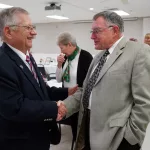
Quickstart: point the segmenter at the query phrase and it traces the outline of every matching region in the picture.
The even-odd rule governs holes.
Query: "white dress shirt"
[[[117,45],[121,40],[123,37],[123,36],[113,44],[108,50],[110,54],[107,56],[106,61],[107,62],[109,58],[110,58],[112,53]],[[91,107],[92,95],[92,91],[89,99],[89,108],[88,106],[89,110]],[[92,75],[98,64],[97,64],[92,71],[90,77]]]
[[[8,44],[7,45],[20,57],[29,69],[31,72],[30,66],[27,62],[26,60],[26,56],[27,54],[29,57],[29,52],[27,51],[26,55],[22,52],[19,50],[15,48]]]

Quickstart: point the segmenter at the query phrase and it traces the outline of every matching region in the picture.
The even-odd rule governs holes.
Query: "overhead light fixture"
[[[129,4],[130,0],[122,0],[120,1],[124,4]]]
[[[54,19],[63,20],[70,19],[67,17],[56,15],[49,15],[51,16],[46,16],[46,17]]]
[[[56,2],[51,2],[48,7],[47,5],[45,8],[46,12],[47,10],[51,10],[47,12],[51,14],[46,14],[49,16],[46,16],[46,17],[54,19],[63,20],[70,19],[67,17],[65,17],[61,11],[61,4],[59,4]]]
[[[124,21],[135,21],[139,19],[138,17],[133,17],[129,18],[123,18]]]
[[[0,2],[0,8],[4,9],[5,8],[9,8],[14,7],[9,5],[3,4],[1,4]]]
[[[127,16],[130,15],[126,12],[121,10],[115,10],[112,12],[114,12],[121,16]]]
[[[90,11],[91,9],[91,11],[95,9],[93,8],[89,8]]]

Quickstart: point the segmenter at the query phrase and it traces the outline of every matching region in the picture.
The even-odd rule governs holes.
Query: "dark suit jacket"
[[[81,50],[78,62],[77,73],[77,83],[79,87],[82,87],[84,79],[85,79],[87,72],[93,58],[91,54],[90,53],[86,51],[81,49]],[[67,58],[68,57],[64,57],[66,58],[64,63],[63,64],[62,66],[64,66],[65,61],[66,62]]]
[[[2,47],[0,49],[0,148],[1,146],[1,142],[5,143],[5,141],[10,140],[19,140],[24,141],[22,140],[29,141],[39,139],[44,140],[50,142],[49,139],[51,126],[53,121],[51,120],[56,120],[58,109],[55,101],[62,99],[65,99],[68,95],[68,89],[62,88],[58,88],[60,89],[54,87],[50,88],[45,84],[35,62],[32,56],[30,61],[32,61],[39,80],[39,85],[33,76],[31,72],[21,59],[7,44],[3,43]],[[36,149],[39,147],[42,142],[37,142],[37,147],[32,147]],[[30,150],[30,146],[26,149]],[[24,144],[27,145],[28,143]],[[49,149],[44,149],[47,150]]]

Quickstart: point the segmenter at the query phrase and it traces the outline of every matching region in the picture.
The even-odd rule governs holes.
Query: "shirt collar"
[[[111,54],[117,45],[121,40],[124,36],[123,36],[113,44],[108,50],[110,54]]]
[[[7,44],[20,58],[24,61],[26,61],[26,56],[27,54],[29,57],[29,52],[27,51],[26,55],[24,53],[17,49],[8,44]]]

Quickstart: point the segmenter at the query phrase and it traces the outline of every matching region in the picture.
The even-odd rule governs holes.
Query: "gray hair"
[[[124,30],[124,22],[122,18],[121,19],[121,15],[120,17],[117,13],[110,11],[105,11],[98,13],[95,15],[94,14],[93,20],[95,20],[100,17],[103,17],[106,21],[108,25],[117,25],[119,28],[120,32],[123,32]]]
[[[58,46],[60,44],[66,45],[70,43],[74,46],[76,46],[77,45],[75,37],[71,35],[71,34],[67,32],[65,32],[61,33],[58,37],[57,42]]]
[[[3,30],[5,26],[15,25],[19,23],[19,19],[17,17],[18,14],[28,14],[26,15],[30,14],[25,10],[23,8],[17,7],[13,7],[11,8],[5,9],[0,12],[0,35],[3,39],[4,34],[3,36]]]
[[[146,33],[145,37],[148,36],[150,36],[150,33]]]

